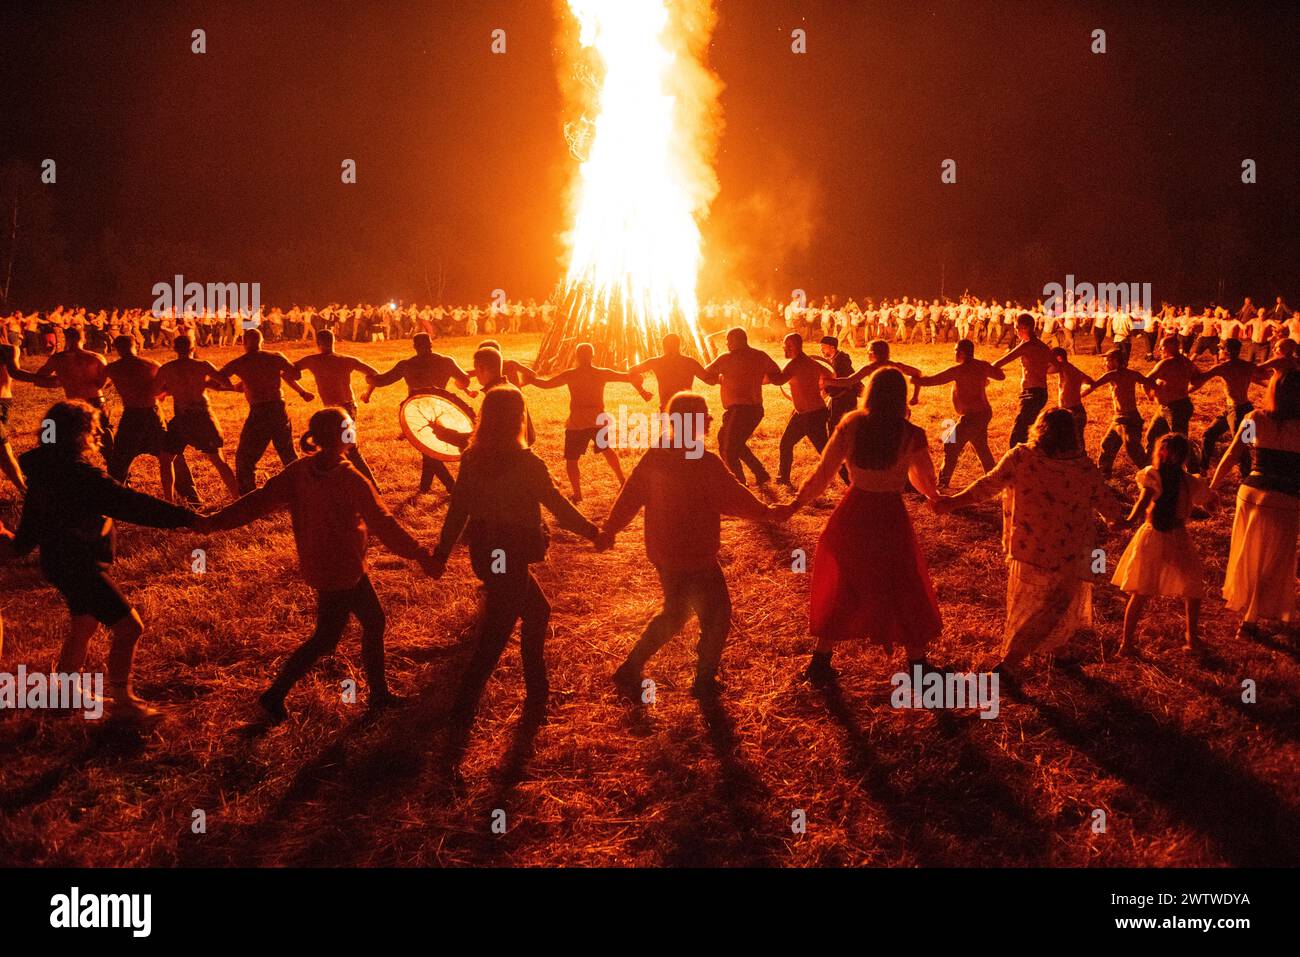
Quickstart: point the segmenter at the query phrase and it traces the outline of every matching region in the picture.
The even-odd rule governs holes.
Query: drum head
[[[475,416],[468,404],[456,396],[442,390],[434,390],[429,393],[410,396],[399,406],[399,424],[406,439],[424,455],[442,461],[458,461],[474,429]]]

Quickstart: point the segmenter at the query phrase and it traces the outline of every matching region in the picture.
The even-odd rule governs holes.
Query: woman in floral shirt
[[[1008,605],[1000,670],[1012,668],[1030,654],[1049,652],[1092,623],[1091,594],[1095,573],[1096,512],[1113,522],[1121,517],[1121,505],[1092,461],[1080,449],[1072,414],[1063,408],[1044,411],[1035,422],[1031,442],[1011,448],[992,470],[957,495],[939,500],[935,509],[942,514],[1003,493],[1003,545],[1008,565]]]

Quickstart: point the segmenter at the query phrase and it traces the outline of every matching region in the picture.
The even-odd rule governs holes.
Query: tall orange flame
[[[578,88],[586,93],[581,118],[565,126],[570,148],[579,162],[573,227],[567,238],[570,256],[565,285],[565,308],[542,342],[537,366],[544,371],[567,365],[580,341],[592,342],[600,363],[624,368],[656,352],[665,333],[678,332],[685,352],[703,356],[709,352],[698,326],[697,283],[702,261],[700,223],[719,187],[711,164],[718,128],[717,98],[722,85],[702,62],[715,21],[712,0],[566,0],[577,27],[577,69],[591,80]]]

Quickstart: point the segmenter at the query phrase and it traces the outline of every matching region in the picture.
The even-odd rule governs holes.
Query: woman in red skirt
[[[826,683],[837,677],[830,658],[837,641],[864,639],[884,646],[891,654],[895,645],[904,646],[911,662],[924,664],[925,648],[941,633],[941,618],[926,564],[919,548],[901,495],[907,479],[932,502],[937,498],[936,475],[924,431],[907,421],[907,384],[902,372],[888,366],[871,375],[863,408],[844,417],[826,447],[816,471],[804,484],[788,509],[792,512],[814,500],[825,489],[843,463],[849,467],[851,488],[832,514],[820,538],[814,558],[811,594],[810,633],[818,640],[806,676],[816,683]]]

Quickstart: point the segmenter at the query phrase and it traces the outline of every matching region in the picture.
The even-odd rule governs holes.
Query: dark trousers
[[[1144,440],[1148,461],[1153,451],[1156,441],[1163,435],[1169,432],[1178,432],[1188,437],[1191,418],[1194,410],[1192,400],[1184,397],[1161,406],[1160,412],[1147,426]]]
[[[361,646],[363,664],[372,700],[387,693],[384,665],[385,660],[383,639],[386,621],[376,593],[368,577],[364,574],[356,585],[345,591],[318,591],[316,627],[311,637],[294,651],[285,662],[266,696],[281,702],[289,691],[311,668],[320,658],[333,652],[339,643],[351,615],[355,615],[362,628]]]
[[[825,407],[803,412],[793,413],[780,439],[779,464],[779,476],[782,480],[789,481],[793,462],[794,450],[799,441],[807,437],[820,455],[828,440],[828,411]]]
[[[1213,463],[1217,445],[1221,437],[1234,435],[1239,431],[1243,417],[1254,410],[1253,404],[1248,402],[1234,406],[1233,410],[1226,410],[1217,417],[1206,430],[1202,439],[1202,472],[1208,471]],[[1239,465],[1243,475],[1248,473],[1250,465],[1249,452],[1243,451]]]
[[[551,607],[544,592],[526,564],[508,563],[500,574],[490,572],[490,558],[472,556],[476,573],[485,586],[484,608],[477,647],[461,682],[453,712],[461,721],[468,721],[472,716],[483,690],[518,622],[520,626],[520,649],[527,697],[544,701],[549,690],[544,655],[544,644],[548,633]]]
[[[424,493],[431,489],[434,478],[438,479],[448,491],[451,491],[455,483],[453,476],[445,463],[439,460],[426,456],[422,456],[421,475],[419,489]]]
[[[1082,405],[1067,408],[1073,416],[1075,421],[1077,442],[1079,450],[1086,452],[1085,433],[1088,420],[1086,407]]]
[[[1044,388],[1031,388],[1021,391],[1019,410],[1014,422],[1009,442],[1010,448],[1028,441],[1030,428],[1048,402],[1048,390]]]
[[[987,472],[994,467],[995,459],[988,445],[988,429],[993,413],[989,408],[960,416],[952,432],[943,436],[943,462],[939,477],[939,487],[944,488],[948,487],[960,455],[968,443],[973,447],[983,469]]]
[[[273,445],[283,466],[293,462],[297,457],[293,444],[291,427],[283,401],[272,401],[252,405],[241,432],[235,456],[235,469],[237,484],[241,495],[256,489],[256,466],[269,445]]]
[[[680,632],[693,611],[700,622],[700,639],[697,648],[697,680],[714,677],[719,667],[726,638],[729,631],[732,606],[726,581],[720,566],[716,562],[710,567],[702,570],[680,571],[657,568],[664,594],[663,608],[647,625],[640,639],[629,654],[624,667],[638,675],[650,658]]]
[[[770,475],[753,451],[748,447],[747,442],[762,421],[764,411],[762,405],[737,405],[725,409],[719,436],[719,444],[722,457],[730,470],[742,483],[746,480],[742,464],[748,466],[759,484],[770,480]]]
[[[1136,414],[1116,415],[1102,441],[1098,465],[1104,476],[1110,476],[1114,461],[1121,447],[1124,448],[1135,468],[1144,468],[1148,461],[1148,456],[1142,442],[1143,421],[1141,416]]]

